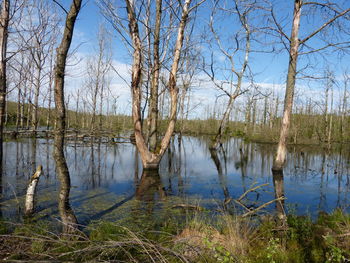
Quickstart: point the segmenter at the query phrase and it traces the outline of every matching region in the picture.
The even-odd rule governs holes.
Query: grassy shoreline
[[[82,231],[69,236],[64,236],[54,232],[50,229],[50,225],[44,222],[30,222],[26,224],[16,225],[12,232],[7,232],[7,225],[3,221],[0,225],[0,260],[52,260],[82,262],[90,261],[127,262],[279,262],[348,262],[350,258],[350,215],[336,209],[332,214],[321,213],[318,218],[313,222],[309,216],[288,215],[285,222],[270,215],[247,218],[221,213],[214,219],[203,216],[197,212],[188,222],[166,222],[157,230],[146,230],[129,226],[124,221],[121,225],[117,222],[99,221],[92,222]]]

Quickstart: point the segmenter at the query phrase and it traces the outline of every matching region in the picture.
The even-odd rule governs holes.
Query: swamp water
[[[161,163],[159,174],[144,174],[135,146],[130,143],[118,143],[112,144],[93,142],[67,142],[65,152],[71,179],[70,203],[80,223],[85,225],[94,220],[105,220],[141,224],[145,227],[153,228],[158,222],[171,219],[174,215],[186,219],[185,210],[177,208],[188,205],[204,207],[210,215],[227,208],[231,212],[243,208],[234,201],[250,188],[263,184],[267,185],[249,193],[242,202],[246,207],[253,209],[275,198],[275,187],[283,190],[286,198],[284,203],[287,213],[316,216],[320,211],[331,212],[338,207],[350,213],[350,152],[348,148],[326,151],[318,146],[293,146],[289,148],[288,162],[284,170],[283,180],[273,180],[271,170],[275,146],[268,144],[245,143],[242,139],[233,138],[224,143],[221,149],[216,152],[209,151],[209,139],[204,137],[183,137],[181,141],[175,136]],[[59,183],[55,173],[54,162],[52,158],[53,140],[25,138],[17,141],[4,142],[5,161],[1,184],[2,196],[0,203],[0,215],[3,219],[14,222],[22,221],[24,197],[28,181],[38,165],[43,165],[43,173],[39,181],[36,206],[38,219],[54,221],[59,218],[57,204]],[[258,213],[275,213],[276,203],[272,203]]]

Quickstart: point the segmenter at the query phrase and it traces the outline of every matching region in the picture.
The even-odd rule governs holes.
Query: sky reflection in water
[[[160,175],[142,175],[142,166],[134,146],[129,143],[108,144],[95,142],[68,142],[66,146],[66,156],[72,182],[71,203],[80,221],[86,222],[92,219],[112,219],[111,214],[123,213],[123,208],[140,200],[158,203],[160,210],[163,202],[172,200],[172,204],[194,202],[215,210],[221,207],[225,200],[236,199],[253,185],[268,183],[269,185],[247,195],[247,205],[254,207],[275,198],[271,169],[275,146],[267,144],[244,143],[241,139],[231,138],[215,155],[209,151],[209,142],[208,138],[184,137],[180,143],[176,136],[161,162]],[[338,207],[345,209],[349,212],[350,184],[349,149],[338,149],[328,154],[319,147],[299,146],[289,148],[288,162],[284,172],[284,187],[286,199],[285,203],[288,211],[294,211],[300,214],[310,214],[314,216],[320,211],[329,212]],[[15,142],[6,142],[4,146],[5,158],[5,169],[2,179],[3,198],[0,207],[1,213],[6,219],[19,220],[21,212],[18,207],[23,205],[23,197],[28,180],[38,164],[43,165],[44,173],[39,182],[38,211],[43,211],[43,218],[57,216],[57,192],[59,185],[55,173],[52,156],[52,141],[44,139],[23,139]],[[274,212],[275,204],[271,204],[266,210]],[[145,209],[144,205],[137,204],[133,209]]]

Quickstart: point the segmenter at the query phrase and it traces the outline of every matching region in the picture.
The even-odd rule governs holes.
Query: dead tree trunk
[[[7,90],[6,75],[7,51],[8,28],[9,20],[9,0],[3,0],[2,2],[0,18],[0,76],[0,169],[2,169],[3,149],[2,145],[3,143],[3,133],[5,117],[6,94]]]
[[[41,81],[41,73],[42,69],[41,66],[38,66],[37,71],[36,81],[34,95],[34,101],[32,115],[32,128],[34,132],[37,129],[38,125],[38,114],[39,100],[39,96]]]
[[[30,216],[34,213],[35,203],[35,198],[36,188],[40,177],[42,172],[42,167],[40,164],[37,168],[36,172],[34,174],[31,178],[27,189],[25,204],[25,216]]]
[[[82,0],[73,0],[72,4],[68,13],[67,14],[62,40],[57,50],[56,64],[55,69],[54,94],[56,114],[56,124],[54,142],[54,156],[58,177],[60,181],[59,204],[59,212],[64,226],[62,232],[67,233],[74,232],[77,226],[77,220],[69,204],[70,180],[69,172],[64,154],[64,136],[66,124],[66,114],[64,96],[64,81],[66,62],[68,52],[72,39],[75,21],[80,10]]]
[[[51,109],[52,95],[53,77],[54,79],[53,72],[53,61],[54,63],[53,49],[51,49],[50,52],[50,65],[49,80],[48,89],[49,87],[48,94],[48,110],[46,124],[47,130],[49,130],[52,125],[51,118]]]
[[[278,146],[272,169],[276,171],[282,170],[286,159],[287,149],[286,149],[293,103],[295,85],[297,61],[299,53],[299,46],[305,46],[306,42],[307,42],[322,31],[336,20],[350,12],[350,8],[343,10],[337,10],[334,16],[324,23],[318,28],[301,40],[298,38],[300,22],[301,10],[303,4],[308,5],[319,5],[315,2],[304,2],[301,0],[294,0],[294,12],[291,37],[288,39],[290,44],[289,49],[289,62],[287,78],[286,89],[284,104],[284,108]],[[324,47],[316,49],[319,51],[333,46],[337,46],[337,43],[328,43],[328,40]],[[286,38],[286,34],[281,31],[280,33]],[[328,5],[324,5],[326,8]]]
[[[290,41],[289,62],[286,89],[284,104],[284,110],[282,120],[282,124],[280,132],[280,136],[276,156],[273,165],[273,170],[282,170],[286,159],[287,148],[286,150],[289,128],[290,124],[290,120],[293,104],[294,93],[295,85],[295,80],[297,72],[296,70],[298,54],[299,42],[298,36],[299,32],[301,10],[302,0],[295,0],[294,7],[294,11],[292,31]]]

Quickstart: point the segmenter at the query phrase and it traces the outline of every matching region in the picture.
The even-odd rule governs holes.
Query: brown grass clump
[[[175,243],[182,243],[188,246],[184,251],[184,255],[192,260],[199,256],[207,254],[213,255],[218,260],[229,260],[236,261],[240,258],[246,255],[249,250],[250,243],[255,238],[255,231],[251,224],[250,219],[230,216],[228,215],[224,215],[218,219],[215,227],[212,226],[196,219],[190,223],[188,227],[184,228],[182,232],[174,238]]]

